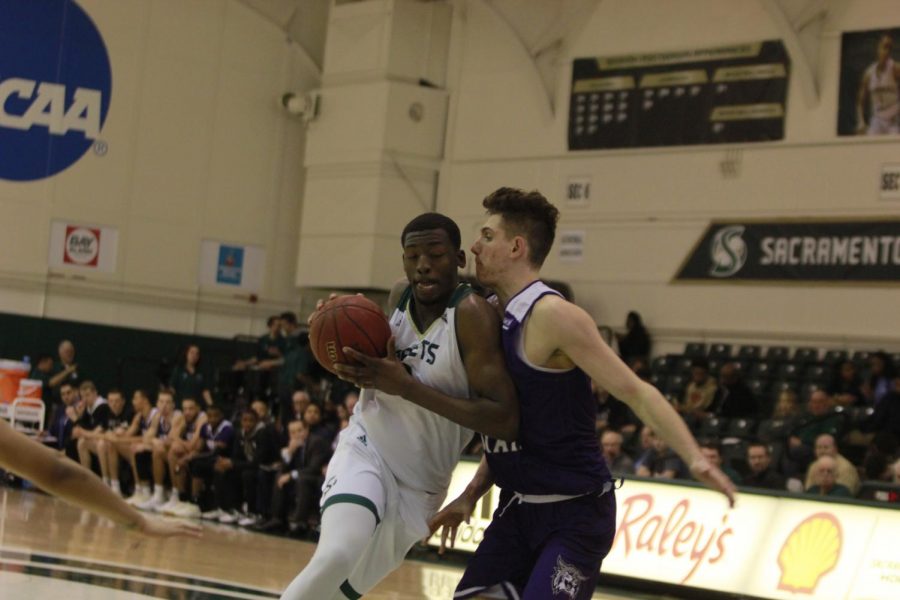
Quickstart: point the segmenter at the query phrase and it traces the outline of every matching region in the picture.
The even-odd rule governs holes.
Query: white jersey
[[[868,90],[872,105],[872,117],[885,122],[892,122],[896,121],[900,112],[900,89],[898,89],[898,82],[895,76],[895,64],[892,58],[888,58],[884,69],[879,71],[877,62],[869,66],[868,73]]]
[[[445,493],[462,450],[473,437],[472,431],[400,397],[369,389],[363,389],[355,413],[365,430],[369,441],[402,486],[431,493]],[[397,355],[417,380],[450,396],[465,398],[470,396],[469,384],[456,335],[456,307],[459,301],[473,291],[469,286],[459,285],[446,310],[423,334],[419,332],[411,314],[411,289],[407,288],[390,317],[390,327],[396,342]]]

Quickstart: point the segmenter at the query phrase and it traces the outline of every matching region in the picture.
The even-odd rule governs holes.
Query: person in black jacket
[[[294,508],[288,519],[291,533],[305,533],[308,529],[308,520],[316,504],[322,479],[322,469],[330,457],[330,449],[324,438],[310,435],[309,427],[301,420],[294,420],[288,426],[289,440],[288,445],[281,450],[283,464],[272,488],[271,516],[267,521],[254,528],[261,531],[274,531],[283,530],[285,525],[284,514],[290,501],[293,500]]]
[[[267,505],[261,501],[259,491],[263,486],[259,483],[265,479],[263,472],[273,470],[279,459],[277,434],[273,427],[260,421],[256,412],[248,409],[241,413],[241,427],[235,439],[231,458],[219,457],[214,465],[215,477],[214,486],[218,508],[226,514],[219,518],[219,522],[240,524],[247,526],[256,524],[259,519],[260,508]],[[246,515],[242,516],[236,512],[243,502],[247,504]]]
[[[720,383],[715,395],[713,405],[715,414],[721,417],[729,419],[734,418],[759,418],[760,412],[757,399],[749,388],[744,382],[734,363],[726,363],[721,367],[719,375]]]
[[[626,323],[627,334],[618,336],[619,353],[625,363],[631,365],[633,360],[637,358],[647,359],[650,353],[651,341],[648,333],[643,324],[640,314],[634,311],[632,311],[627,314]]]
[[[786,481],[784,477],[771,468],[771,456],[768,445],[761,443],[751,443],[747,449],[747,462],[751,471],[742,480],[742,485],[759,488],[784,491],[786,487]]]

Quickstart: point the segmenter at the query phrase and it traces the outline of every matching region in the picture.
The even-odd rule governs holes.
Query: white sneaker
[[[200,518],[201,514],[199,506],[193,503],[187,502],[181,502],[173,509],[172,513],[175,517],[196,519]]]
[[[139,492],[135,492],[135,493],[124,501],[131,506],[138,506],[150,500],[152,496]]]
[[[155,508],[156,512],[169,515],[174,514],[174,510],[179,506],[180,502],[177,496],[172,496],[168,501],[161,505]]]
[[[146,511],[155,511],[166,502],[164,497],[156,495],[154,495],[146,501],[137,505],[136,507],[141,510]]]
[[[219,520],[220,517],[226,514],[225,512],[217,508],[212,510],[201,513],[200,518],[204,520]]]
[[[241,516],[235,511],[228,512],[222,511],[222,514],[218,518],[218,522],[224,524],[235,524],[240,520]]]
[[[255,525],[260,522],[260,517],[256,515],[248,515],[240,519],[239,519],[237,524],[242,527],[249,527]]]

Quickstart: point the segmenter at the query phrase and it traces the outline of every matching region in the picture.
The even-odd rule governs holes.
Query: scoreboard
[[[786,51],[781,41],[766,41],[726,47],[602,58],[581,58],[574,61],[568,125],[568,146],[570,150],[580,150],[769,141],[782,139],[790,62]]]

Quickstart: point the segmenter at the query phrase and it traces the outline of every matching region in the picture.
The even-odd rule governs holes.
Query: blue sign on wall
[[[242,277],[244,257],[244,247],[234,246],[220,245],[217,266],[216,283],[220,284],[240,286],[242,281]]]
[[[53,176],[77,162],[98,139],[110,107],[112,78],[109,58],[105,44],[95,24],[74,0],[0,0],[0,180],[29,181]]]

